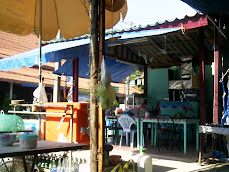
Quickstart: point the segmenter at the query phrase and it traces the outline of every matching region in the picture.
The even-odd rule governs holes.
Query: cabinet
[[[88,111],[87,111],[89,103],[69,102],[59,102],[53,103],[49,102],[49,103],[33,105],[34,104],[26,104],[10,105],[15,107],[13,111],[8,111],[8,113],[21,114],[25,114],[38,115],[39,124],[41,124],[40,119],[41,114],[46,116],[46,127],[45,134],[46,140],[51,141],[58,141],[63,140],[71,142],[87,143],[87,145],[90,141],[90,137],[87,129],[88,127]],[[16,106],[27,107],[25,108],[30,107],[27,111],[22,111],[16,110]],[[36,111],[30,111],[34,105]],[[44,108],[45,112],[41,111],[42,108]],[[42,126],[39,126],[39,131],[41,127]]]
[[[133,94],[134,95],[126,95],[126,108],[127,110],[132,109],[136,107],[138,107],[143,103],[143,99],[141,95],[137,95]]]
[[[197,75],[191,75],[191,79],[185,80],[170,80],[169,83],[169,89],[179,90],[186,89],[192,89],[196,88],[199,89],[199,76]]]

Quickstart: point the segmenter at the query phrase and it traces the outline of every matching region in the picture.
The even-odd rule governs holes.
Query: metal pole
[[[78,57],[74,59],[73,62],[73,102],[78,102],[78,88],[79,90],[78,85],[78,79],[79,65],[79,59]]]
[[[10,82],[10,98],[9,96],[10,100],[12,100],[13,90],[13,82]]]
[[[42,71],[41,67],[42,63],[41,59],[42,57],[42,0],[40,0],[40,4],[39,15],[39,83],[43,82],[42,81]]]
[[[61,79],[59,75],[56,75],[55,78],[54,82],[53,95],[53,102],[60,102],[60,83]],[[59,69],[60,65],[61,67],[61,62],[55,62],[55,70]]]
[[[53,102],[60,102],[60,93],[61,91],[60,86],[61,78],[58,74],[57,76],[56,74],[54,82],[53,95]],[[55,70],[58,70],[61,65],[61,62],[55,62]],[[60,30],[59,30],[57,35],[56,38],[59,39],[61,38]]]

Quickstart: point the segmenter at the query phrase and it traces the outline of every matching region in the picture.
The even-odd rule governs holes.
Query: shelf
[[[54,115],[71,115],[69,114],[63,113],[59,113],[45,112],[38,112],[24,111],[8,111],[8,113],[12,113],[25,114],[32,114],[47,115],[47,114]]]
[[[59,129],[64,120],[66,115],[70,115],[70,122],[69,120],[70,126],[70,142],[72,142],[73,134],[72,135],[73,123],[73,105],[69,104],[34,104],[11,104],[9,105],[14,107],[14,110],[9,110],[8,113],[19,114],[43,115],[62,115],[58,126],[57,129]],[[41,109],[43,108],[55,109],[56,108],[61,109],[59,108],[63,109],[63,113],[55,112],[38,112],[43,110]],[[31,107],[37,109],[37,111],[27,110],[16,110],[16,107]],[[41,124],[40,120],[41,120],[40,116],[38,117],[39,123],[39,128],[41,128]],[[68,107],[69,108],[69,112],[68,109]],[[68,114],[67,112],[68,111]]]
[[[126,109],[133,108],[137,107],[137,108],[141,105],[143,104],[143,99],[145,99],[141,97],[143,96],[132,94],[134,95],[126,95]],[[128,99],[128,103],[127,105],[127,101]]]
[[[0,131],[0,133],[12,133],[17,132],[15,133],[24,132],[33,132],[33,130],[22,130],[20,131]]]
[[[72,105],[61,105],[51,104],[53,105],[49,104],[10,104],[10,106],[14,106],[14,110],[9,110],[8,113],[21,114],[26,114],[41,115],[71,115],[73,114]],[[27,111],[23,110],[25,111],[16,110],[15,106],[16,107],[34,107],[38,108],[47,107],[64,107],[65,109],[64,113],[60,113],[48,112],[39,112]],[[71,114],[67,114],[66,112],[69,106],[70,108],[71,106],[70,111],[71,109]]]
[[[19,106],[24,107],[64,107],[73,106],[71,105],[57,105],[43,104],[9,104],[9,106],[16,106],[21,107]]]

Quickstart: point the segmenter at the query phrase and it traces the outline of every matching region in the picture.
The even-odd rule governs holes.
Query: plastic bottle
[[[75,158],[74,167],[75,172],[78,172],[79,170],[78,158]]]
[[[45,168],[45,163],[46,159],[45,155],[42,155],[42,159],[41,166],[43,168]]]
[[[61,172],[62,170],[62,166],[61,157],[59,157],[58,161],[57,172]]]
[[[51,154],[49,161],[49,167],[47,168],[52,169],[53,165],[53,155]]]
[[[41,167],[42,161],[42,155],[39,155],[38,157],[38,161],[37,166],[40,167]]]
[[[149,155],[145,154],[145,150],[144,149],[140,149],[140,153],[139,154],[134,156],[133,159],[137,164],[137,172],[152,172],[152,159]]]
[[[55,161],[55,157],[52,158],[52,163],[49,164],[52,164],[51,168],[51,172],[56,172],[57,170],[57,166]]]

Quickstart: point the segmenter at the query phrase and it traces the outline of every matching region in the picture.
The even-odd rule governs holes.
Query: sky
[[[186,15],[192,16],[196,14],[196,11],[188,5],[180,0],[127,0],[128,6],[128,11],[125,20],[119,22],[114,28],[115,29],[120,29],[127,28],[135,26],[151,24],[154,24],[155,22],[168,20],[169,19],[173,19],[177,18],[181,19],[182,18]]]

